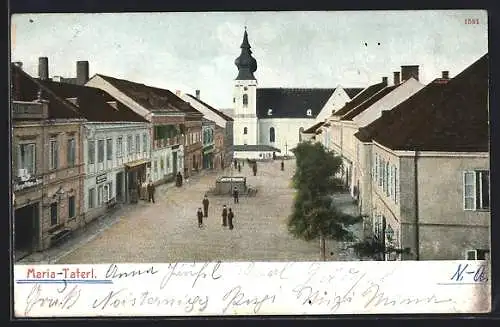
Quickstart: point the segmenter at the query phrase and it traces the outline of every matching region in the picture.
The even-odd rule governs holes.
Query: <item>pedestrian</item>
[[[284,161],[281,161],[281,171],[284,171]]]
[[[241,164],[238,164],[238,172],[241,172]]]
[[[256,162],[253,166],[253,175],[256,176],[257,170],[257,166]]]
[[[150,180],[147,186],[148,200],[148,202],[152,202],[155,203],[155,199],[154,197],[155,191],[155,187],[151,180]]]
[[[228,211],[226,205],[223,205],[222,214],[222,226],[225,227],[227,226],[227,221]]]
[[[234,203],[239,203],[239,191],[237,187],[235,185],[233,192]]]
[[[234,167],[236,170],[237,166],[237,159],[234,159]]]
[[[202,228],[203,226],[203,213],[201,208],[198,208],[197,215],[198,220],[198,224],[199,228]]]
[[[202,202],[204,211],[204,217],[208,218],[209,199],[208,198],[206,194],[205,194],[204,198]]]
[[[228,222],[229,228],[231,231],[234,227],[233,222],[234,214],[231,208],[229,208],[228,217]]]

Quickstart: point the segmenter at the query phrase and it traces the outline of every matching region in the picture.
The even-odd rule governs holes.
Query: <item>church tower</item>
[[[241,55],[235,60],[235,64],[238,69],[238,74],[235,80],[233,96],[234,118],[233,136],[235,145],[255,145],[259,144],[258,136],[259,134],[258,121],[256,113],[256,102],[257,80],[253,74],[257,69],[257,62],[252,56],[251,48],[248,39],[248,34],[245,26],[245,30],[241,47]]]

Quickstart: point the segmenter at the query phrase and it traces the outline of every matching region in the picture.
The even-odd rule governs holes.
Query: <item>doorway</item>
[[[123,202],[123,172],[118,172],[116,175],[116,201],[119,202]]]
[[[34,203],[15,210],[14,215],[14,233],[15,255],[15,259],[18,260],[32,253],[35,249],[38,242],[39,220],[39,203]]]

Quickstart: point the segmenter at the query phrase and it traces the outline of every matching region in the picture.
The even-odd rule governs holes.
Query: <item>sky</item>
[[[446,70],[454,77],[488,51],[487,12],[476,10],[428,11],[249,12],[132,13],[79,14],[18,14],[11,18],[11,61],[22,61],[25,72],[38,77],[38,57],[49,57],[49,76],[76,77],[76,60],[89,60],[90,76],[98,73],[171,90],[194,94],[197,89],[201,91],[201,99],[217,108],[231,108],[234,81],[238,71],[233,61],[239,56],[244,29],[246,25],[252,50],[258,65],[255,75],[259,87],[333,88],[339,85],[346,87],[363,87],[380,82],[384,75],[392,81],[393,72],[400,70],[400,65],[419,65],[421,83],[427,84]],[[473,20],[476,24],[466,24],[467,19]]]

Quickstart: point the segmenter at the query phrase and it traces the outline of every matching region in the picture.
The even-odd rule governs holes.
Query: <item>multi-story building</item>
[[[202,156],[203,154],[202,163],[202,169],[213,169],[214,167],[215,133],[215,126],[216,126],[214,122],[207,119],[203,118],[202,123],[202,131],[203,149]]]
[[[400,258],[392,252],[386,255],[385,260],[437,260],[485,259],[489,251],[490,233],[490,203],[488,105],[488,56],[485,55],[450,81],[447,74],[431,83],[420,91],[356,133],[361,164],[361,179],[360,196],[363,213],[370,217],[367,222],[375,237],[388,247],[410,250]]]
[[[214,160],[214,165],[216,169],[227,167],[231,165],[233,158],[233,119],[219,110],[214,108],[205,102],[201,100],[200,91],[196,89],[196,96],[185,94],[181,95],[182,99],[187,102],[198,111],[202,113],[205,118],[214,122],[215,124],[215,140],[213,156]]]
[[[12,154],[14,205],[14,214],[13,221],[16,250],[15,255],[17,259],[33,251],[46,249],[83,224],[83,188],[84,170],[81,143],[84,119],[76,106],[69,101],[55,95],[38,80],[25,73],[19,66],[11,65],[12,87],[12,115],[13,121]]]
[[[149,166],[148,177],[156,183],[160,183],[170,179],[179,171],[183,171],[186,177],[199,170],[202,162],[202,125],[201,120],[203,115],[177,96],[168,90],[102,75],[96,74],[85,85],[100,88],[119,101],[123,103],[150,122],[153,126],[150,135],[152,142],[152,174]],[[164,159],[163,169],[160,169],[162,160]],[[154,173],[156,164],[158,173]]]
[[[104,214],[118,203],[128,203],[135,202],[135,195],[139,186],[146,182],[146,167],[150,162],[150,126],[149,122],[122,103],[113,98],[103,90],[91,87],[45,80],[40,82],[57,96],[73,103],[87,121],[83,125],[83,132],[82,145],[85,168],[84,197],[85,221],[88,222]]]

